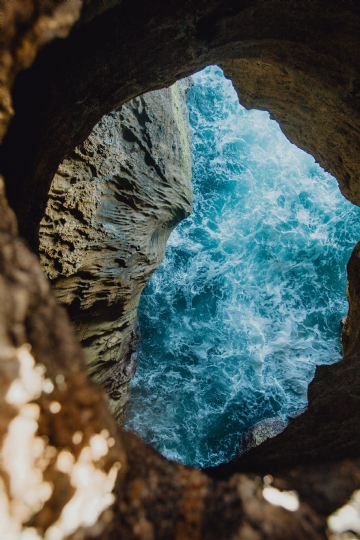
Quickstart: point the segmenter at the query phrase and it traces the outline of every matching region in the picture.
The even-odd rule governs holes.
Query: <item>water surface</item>
[[[180,224],[170,237],[164,263],[153,276],[142,296],[139,313],[142,337],[138,370],[132,385],[132,400],[129,407],[127,428],[138,433],[168,458],[200,467],[215,465],[232,457],[239,434],[262,419],[278,416],[285,420],[307,405],[307,386],[313,377],[316,365],[333,363],[340,358],[340,320],[347,312],[345,267],[352,249],[360,237],[359,210],[341,196],[335,179],[320,168],[313,158],[290,143],[267,112],[245,110],[240,104],[231,83],[215,65],[193,76],[194,85],[188,96],[188,105],[193,133],[193,181],[195,198],[192,215]]]

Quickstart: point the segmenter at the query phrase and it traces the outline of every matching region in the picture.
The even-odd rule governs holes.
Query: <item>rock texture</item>
[[[108,411],[101,391],[86,379],[84,358],[64,312],[58,304],[36,259],[17,236],[14,216],[8,207],[0,181],[0,371],[1,398],[0,525],[3,537],[27,532],[27,538],[88,538],[140,540],[181,540],[342,539],[356,536],[342,531],[360,526],[356,519],[341,529],[327,531],[326,516],[344,504],[360,483],[359,444],[359,352],[357,346],[356,308],[349,319],[347,348],[351,353],[338,365],[319,368],[309,391],[309,410],[294,420],[282,433],[243,455],[232,470],[217,470],[221,480],[212,479],[198,471],[165,460],[136,437],[119,431]],[[137,95],[167,85],[210,62],[222,62],[246,101],[273,111],[287,133],[337,175],[343,190],[354,202],[358,202],[360,40],[358,3],[343,0],[263,0],[155,1],[129,0],[102,2],[83,2],[82,12],[69,37],[46,45],[34,65],[17,77],[12,96],[16,113],[1,150],[7,189],[24,233],[35,247],[38,227],[45,210],[50,183],[61,161],[81,144],[102,116]],[[9,21],[1,36],[1,106],[4,131],[11,117],[10,96],[15,74],[29,63],[42,44],[56,35],[57,8],[78,6],[78,1],[60,2],[12,0],[1,4],[2,21]],[[300,495],[299,510],[292,512],[268,501],[279,494],[276,490],[297,490]],[[354,301],[359,282],[356,254],[349,267],[349,300]],[[272,475],[275,491],[266,491],[257,471]],[[44,8],[47,24],[33,31]],[[30,61],[22,62],[21,42]],[[238,78],[244,70],[244,85]],[[22,41],[25,34],[33,38]]]
[[[239,456],[251,449],[257,447],[268,439],[274,437],[283,431],[287,427],[287,422],[283,421],[280,417],[273,417],[260,421],[246,431],[239,439],[237,454]]]
[[[50,42],[55,38],[65,38],[80,15],[83,0],[60,0],[55,3],[50,0],[29,0],[25,2],[21,0],[0,0],[0,28],[1,32],[0,45],[0,98],[1,102],[0,115],[0,141],[2,141],[10,121],[14,114],[11,91],[16,75],[22,70],[29,67],[33,62],[39,50],[46,44]]]
[[[121,434],[106,406],[103,392],[86,378],[83,354],[64,311],[58,304],[36,258],[16,235],[15,219],[1,190],[0,245],[0,402],[1,406],[0,427],[0,538],[29,538],[36,540],[66,539],[79,540],[86,538],[140,540],[158,539],[195,540],[260,539],[283,539],[287,535],[294,539],[325,539],[325,519],[303,501],[294,513],[272,504],[264,498],[262,478],[238,474],[229,481],[215,482],[199,471],[170,462],[148,447],[137,437],[126,432]],[[348,486],[344,496],[350,494]]]
[[[84,357],[64,310],[59,306],[36,258],[16,235],[15,220],[1,189],[0,248],[0,444],[0,538],[16,538],[25,530],[36,539],[44,537],[41,532],[56,524],[61,539],[67,526],[72,533],[72,524],[60,522],[62,510],[69,501],[76,502],[75,495],[80,485],[71,476],[75,465],[86,472],[93,481],[97,476],[98,490],[84,504],[97,503],[100,511],[93,509],[101,531],[107,523],[100,518],[101,506],[111,494],[116,477],[121,467],[119,478],[126,472],[126,454],[114,419],[107,413],[104,396],[99,388],[86,378]],[[80,505],[74,524],[77,530],[84,522],[84,505]],[[92,451],[100,444],[100,452]]]
[[[314,155],[324,167],[335,175],[345,196],[355,203],[360,203],[358,170],[360,109],[359,104],[360,58],[360,8],[358,2],[347,0],[243,0],[190,0],[179,5],[177,0],[162,1],[124,0],[118,3],[109,0],[111,7],[96,16],[88,12],[85,19],[80,18],[68,39],[56,41],[45,48],[32,68],[19,76],[13,93],[16,115],[4,143],[2,167],[6,179],[9,199],[17,214],[21,232],[36,250],[39,224],[44,212],[50,183],[61,161],[83,142],[101,117],[132,98],[148,91],[167,86],[210,63],[219,63],[232,78],[241,99],[246,105],[268,109],[280,123],[285,133],[297,144]]]
[[[52,182],[46,212],[40,227],[40,259],[60,303],[66,307],[75,325],[76,333],[85,350],[90,376],[104,386],[109,396],[109,408],[121,424],[124,418],[125,406],[130,396],[129,382],[136,368],[139,333],[137,319],[137,309],[141,292],[150,276],[163,260],[167,238],[174,227],[190,213],[192,201],[190,131],[185,98],[186,81],[166,89],[149,93],[133,100],[106,116],[97,124],[87,140],[62,162]]]

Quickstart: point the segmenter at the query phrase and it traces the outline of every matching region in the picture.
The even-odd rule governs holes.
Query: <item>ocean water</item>
[[[137,373],[132,383],[132,397],[128,413],[127,428],[138,433],[168,458],[199,467],[214,465],[232,458],[240,434],[260,420],[277,416],[285,420],[307,406],[307,386],[314,376],[316,365],[337,362],[340,357],[340,319],[347,313],[346,288],[346,264],[355,244],[360,238],[360,210],[341,196],[335,179],[321,169],[312,157],[291,144],[267,112],[245,110],[240,104],[232,84],[217,66],[211,66],[193,76],[194,85],[188,94],[188,105],[193,133],[193,167],[194,203],[192,215],[179,225],[169,239],[165,261],[151,279],[141,298],[139,313],[142,339]]]

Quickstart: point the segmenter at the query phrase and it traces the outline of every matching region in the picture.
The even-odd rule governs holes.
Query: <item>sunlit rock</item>
[[[85,349],[90,375],[106,389],[109,397],[108,406],[119,422],[123,421],[125,408],[130,396],[129,383],[136,370],[139,335],[137,319],[137,309],[140,295],[147,281],[164,257],[166,241],[173,228],[190,212],[192,198],[190,137],[185,97],[187,83],[183,82],[164,90],[150,93],[135,99],[104,117],[84,143],[76,149],[60,166],[52,183],[46,212],[40,227],[40,259],[60,303],[66,306],[75,326],[76,332]]]

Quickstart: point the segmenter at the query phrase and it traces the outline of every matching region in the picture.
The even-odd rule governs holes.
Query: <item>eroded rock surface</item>
[[[280,490],[297,490],[300,494],[299,510],[292,512],[265,499],[261,477],[235,473],[227,480],[213,481],[196,470],[167,461],[132,435],[120,433],[105,405],[103,393],[85,377],[85,366],[81,351],[63,309],[59,307],[37,261],[16,234],[16,223],[1,189],[0,196],[0,312],[1,398],[0,426],[1,442],[0,482],[1,534],[6,537],[27,532],[34,539],[46,537],[49,528],[57,523],[56,537],[140,540],[183,540],[342,539],[356,536],[341,529],[327,533],[326,516],[345,503],[353,491],[360,488],[359,460],[339,457],[358,455],[359,363],[358,352],[337,365],[320,368],[311,387],[309,411],[292,422],[283,433],[247,453],[247,466],[274,475],[274,486]],[[96,0],[84,6],[85,21],[78,23],[76,35],[43,51],[47,60],[30,69],[20,85],[27,98],[17,89],[16,122],[6,145],[6,182],[23,223],[21,228],[31,239],[43,214],[50,182],[60,162],[77,145],[81,144],[100,117],[133,96],[171,82],[227,54],[268,58],[277,39],[282,53],[292,41],[299,45],[299,56],[307,49],[320,87],[334,84],[334,104],[341,103],[347,121],[339,128],[334,107],[330,107],[320,123],[305,111],[306,100],[286,118],[291,125],[294,112],[303,119],[289,128],[303,140],[312,141],[331,168],[337,166],[343,182],[349,173],[351,191],[357,187],[359,114],[357,105],[359,72],[359,10],[357,2],[337,1],[198,1],[140,2],[135,0],[111,1],[110,7]],[[9,19],[17,21],[13,34],[2,31],[0,52],[6,63],[23,33],[38,21],[29,5],[46,9],[51,28],[59,3],[15,0],[6,3]],[[76,519],[64,529],[67,503],[89,495],[88,472],[96,473],[95,490],[85,504],[69,515]],[[27,468],[18,492],[18,465],[13,467],[8,435],[21,434],[16,445]],[[20,59],[10,77],[0,80],[6,90],[0,94],[2,110],[8,111],[13,76],[24,67]],[[336,57],[341,63],[342,77],[331,80]],[[292,109],[294,102],[283,97],[283,113]],[[357,265],[349,276],[357,288]],[[14,419],[31,429],[16,431]],[[117,483],[107,476],[115,466],[117,470]],[[29,389],[29,376],[35,373],[36,384]],[[349,158],[343,171],[340,166],[349,149]],[[305,68],[302,89],[306,90],[307,72]],[[306,456],[302,466],[296,465],[297,458]],[[278,92],[284,80],[281,75],[278,81]],[[106,510],[98,517],[99,507]],[[288,81],[291,88],[294,71]],[[29,369],[22,374],[22,364]],[[4,122],[8,125],[11,110]],[[261,106],[267,106],[262,95]]]
[[[66,307],[75,325],[77,335],[84,347],[90,375],[105,387],[109,396],[109,407],[119,421],[123,422],[124,408],[130,396],[129,382],[136,368],[139,333],[137,319],[137,309],[141,292],[150,276],[163,260],[167,238],[174,227],[190,212],[192,199],[190,134],[185,98],[186,81],[163,90],[150,93],[135,99],[103,118],[85,142],[63,161],[54,178],[45,215],[40,226],[40,259],[60,303]]]
[[[279,417],[273,417],[260,421],[246,431],[240,438],[238,445],[237,455],[240,456],[245,452],[260,445],[268,439],[274,437],[283,431],[286,427],[287,423]]]
[[[148,91],[168,86],[208,64],[218,63],[232,77],[242,103],[270,111],[291,140],[314,155],[324,168],[335,175],[345,196],[356,204],[360,203],[358,164],[360,137],[358,126],[360,122],[359,92],[360,70],[360,11],[358,2],[347,0],[243,0],[190,0],[179,7],[178,0],[153,0],[124,0],[120,2],[109,0],[112,6],[97,16],[81,18],[67,39],[55,42],[45,49],[31,69],[19,76],[14,91],[14,103],[17,113],[5,140],[2,167],[7,182],[9,199],[17,214],[21,232],[36,251],[39,225],[45,209],[50,184],[60,162],[85,140],[93,127],[103,116],[129,100]],[[96,1],[94,9],[104,3]]]
[[[100,518],[102,510],[108,507],[116,478],[126,473],[126,455],[115,421],[107,411],[103,391],[86,378],[84,357],[64,310],[58,304],[36,258],[16,235],[15,219],[8,207],[2,189],[0,195],[0,391],[0,538],[17,538],[25,531],[35,539],[43,538],[43,532],[53,525],[53,533],[62,538],[86,524],[86,507],[96,504],[94,525],[98,521],[99,530],[103,530],[107,523]],[[91,489],[74,478],[80,473],[96,484]],[[72,516],[62,514],[67,504]]]
[[[0,11],[1,15],[0,22],[1,37],[0,42],[0,97],[1,101],[0,114],[0,141],[2,141],[14,112],[11,91],[16,75],[22,70],[29,67],[33,62],[39,50],[46,44],[50,42],[55,38],[66,38],[72,27],[80,16],[81,10],[83,4],[82,0],[62,0],[55,2],[48,0],[29,0],[25,2],[21,0],[0,0]]]

